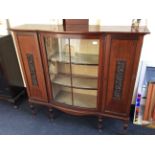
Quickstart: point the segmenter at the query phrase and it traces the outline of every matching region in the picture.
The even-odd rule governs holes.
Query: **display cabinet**
[[[49,111],[53,114],[53,107],[67,113],[79,116],[88,115],[93,115],[98,117],[98,127],[102,129],[102,121],[104,117],[110,117],[120,119],[124,121],[124,129],[128,127],[130,108],[139,61],[144,35],[150,33],[146,27],[141,27],[137,30],[131,29],[131,27],[109,27],[89,26],[88,31],[64,31],[62,26],[40,25],[26,25],[11,29],[16,39],[16,43],[22,66],[27,87],[29,98],[30,107],[34,110],[34,104],[40,104],[49,107]]]

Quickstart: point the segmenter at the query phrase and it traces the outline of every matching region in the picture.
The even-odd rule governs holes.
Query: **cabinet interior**
[[[46,49],[49,68],[49,71],[53,95],[54,100],[58,102],[74,106],[85,108],[96,108],[97,106],[97,96],[98,82],[98,78],[99,44],[99,40],[97,39],[81,39],[63,38],[45,37],[44,41]]]

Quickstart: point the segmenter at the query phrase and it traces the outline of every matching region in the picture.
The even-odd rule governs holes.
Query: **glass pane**
[[[71,72],[70,67],[71,69],[69,62],[70,62],[69,51],[69,40],[65,38],[59,38],[49,37],[45,37],[45,45],[47,54],[49,70],[50,77],[53,95],[55,101],[67,104],[72,105],[72,93],[71,88],[67,88],[67,87],[71,87]]]
[[[60,103],[71,105],[72,105],[72,89],[68,87],[60,86],[62,85],[52,84],[53,92],[53,96],[54,100]]]
[[[79,88],[92,89],[97,89],[98,85],[98,66],[96,65],[97,66],[85,65],[78,65],[72,64],[72,79],[73,87]]]
[[[70,86],[71,88],[71,82],[70,69],[70,65],[68,64],[64,64],[56,62],[57,63],[49,63],[50,67],[49,65],[49,70],[51,82],[57,84],[65,86]]]
[[[99,40],[97,39],[70,39],[70,43],[71,57],[71,62],[77,64],[98,64],[99,60]]]
[[[91,90],[77,89],[73,89],[73,105],[78,107],[85,108],[96,108],[97,106],[97,90]]]
[[[70,39],[71,59],[72,76],[73,92],[73,105],[78,107],[85,108],[96,108],[97,106],[97,93],[98,73],[99,53],[99,40],[95,39]]]
[[[73,39],[63,38],[49,37],[45,37],[45,43],[47,54],[51,84],[53,96],[54,100],[60,103],[66,104],[83,108],[96,108],[97,106],[97,96],[98,80],[99,46],[99,40],[95,39]]]
[[[69,42],[68,38],[60,38],[46,37],[45,39],[45,43],[47,54],[48,59],[53,62],[68,62],[68,64],[70,60],[69,53]]]

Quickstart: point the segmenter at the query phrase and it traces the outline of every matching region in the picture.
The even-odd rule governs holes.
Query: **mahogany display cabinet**
[[[112,27],[89,26],[88,31],[64,31],[62,26],[40,25],[23,25],[12,29],[15,38],[19,56],[26,83],[30,106],[33,110],[35,104],[40,104],[49,107],[49,111],[53,112],[53,107],[66,113],[79,116],[90,115],[98,116],[98,127],[102,129],[102,121],[104,117],[109,117],[119,119],[124,121],[124,128],[127,129],[128,125],[131,104],[137,72],[144,36],[150,33],[146,27],[140,27],[134,30],[130,26]]]

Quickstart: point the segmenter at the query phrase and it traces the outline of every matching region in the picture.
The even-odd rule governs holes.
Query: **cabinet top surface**
[[[150,33],[147,27],[143,26],[139,27],[138,30],[132,29],[131,26],[99,26],[91,25],[89,26],[88,31],[64,31],[63,26],[61,25],[51,25],[35,24],[25,24],[27,25],[23,25],[15,27],[10,29],[12,31],[42,31],[47,32],[64,33],[131,33],[144,34],[148,34]]]

